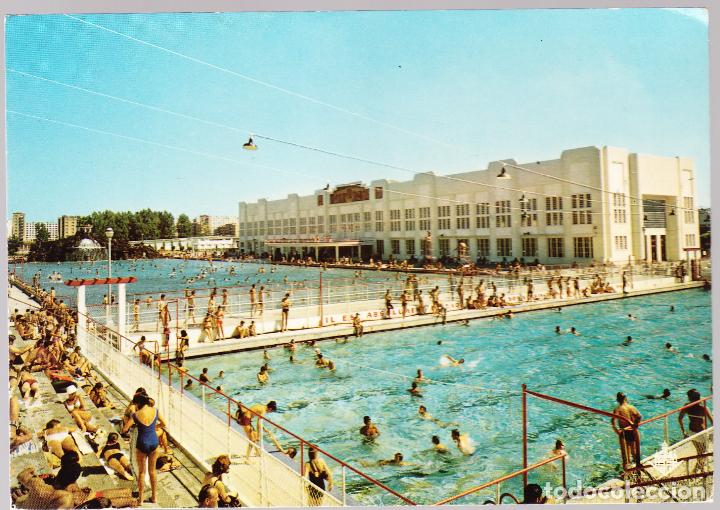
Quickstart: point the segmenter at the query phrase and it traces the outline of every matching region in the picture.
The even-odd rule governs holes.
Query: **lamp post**
[[[111,278],[112,271],[111,270],[111,250],[112,240],[114,233],[113,229],[110,227],[108,227],[105,232],[106,236],[108,240],[108,278]],[[108,305],[106,308],[106,325],[109,325],[110,318],[111,296],[111,289],[112,287],[110,283],[108,283]]]

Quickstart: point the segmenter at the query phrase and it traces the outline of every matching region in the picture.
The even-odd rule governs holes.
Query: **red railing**
[[[527,473],[541,467],[556,461],[560,460],[562,465],[562,485],[567,493],[566,478],[566,454],[562,453],[548,458],[532,465],[477,486],[445,499],[438,501],[433,505],[443,505],[457,500],[492,486],[497,485],[503,482],[522,475],[525,480]],[[527,485],[526,481],[524,484]]]

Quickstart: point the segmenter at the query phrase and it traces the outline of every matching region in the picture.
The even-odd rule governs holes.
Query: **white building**
[[[138,241],[130,241],[131,245],[143,244],[152,247],[157,250],[168,251],[184,251],[189,250],[193,252],[220,252],[232,249],[237,248],[237,242],[235,238],[228,236],[209,236],[205,237],[174,238],[164,239],[158,239]]]
[[[37,227],[41,224],[45,226],[49,234],[49,240],[54,240],[58,239],[59,231],[58,222],[24,222],[24,242],[34,242],[36,238]]]
[[[219,235],[228,235],[237,236],[237,229],[238,219],[234,216],[220,216],[200,215],[196,220],[200,228],[201,235],[211,236],[218,235],[218,229],[228,230],[224,233]]]
[[[695,200],[694,161],[683,157],[665,157],[632,153],[625,149],[610,147],[585,147],[564,151],[559,159],[520,164],[510,160],[492,162],[487,169],[442,176],[430,172],[416,175],[411,181],[376,180],[368,187],[358,183],[338,186],[333,190],[318,190],[310,196],[288,195],[286,199],[239,203],[239,248],[246,253],[268,252],[274,255],[294,253],[331,258],[338,256],[393,256],[398,259],[420,258],[427,232],[431,233],[432,257],[456,256],[459,243],[464,242],[469,248],[469,257],[474,260],[482,258],[492,261],[520,259],[555,264],[596,261],[677,260],[686,258],[688,249],[699,247],[698,217]]]

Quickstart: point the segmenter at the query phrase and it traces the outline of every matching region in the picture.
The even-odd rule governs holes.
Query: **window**
[[[259,230],[258,234],[262,236],[265,235],[265,221],[260,221],[259,224]]]
[[[311,234],[315,234],[316,232],[316,228],[315,224],[316,220],[316,217],[312,216],[308,218],[308,233]]]
[[[422,207],[418,209],[420,221],[419,219],[419,230],[426,231],[431,230],[430,207]]]
[[[574,249],[574,258],[593,258],[593,241],[592,237],[576,237],[573,239]]]
[[[399,255],[400,253],[400,240],[395,239],[391,239],[391,253],[394,255]]]
[[[415,221],[413,220],[406,220],[405,223],[405,231],[409,231],[410,232],[415,231]]]
[[[489,203],[477,203],[476,206],[476,228],[483,229],[490,229],[490,210]]]
[[[299,219],[299,234],[307,234],[307,217],[303,217]]]
[[[438,217],[449,217],[451,213],[450,212],[450,206],[439,206],[438,209]]]
[[[318,206],[322,206],[324,202],[324,196],[322,195],[318,195],[317,198],[317,204]]]
[[[522,257],[537,257],[537,238],[524,237],[522,240]]]
[[[614,223],[627,223],[626,208],[626,198],[624,194],[620,193],[613,193],[613,219]]]
[[[379,256],[382,257],[384,253],[384,240],[380,239],[376,239],[376,251]]]
[[[686,234],[685,237],[685,246],[688,247],[697,247],[696,242],[696,238],[695,234]]]
[[[584,224],[592,224],[592,214],[590,210],[591,206],[591,194],[573,194],[571,198],[571,202],[573,225]]]
[[[694,200],[693,197],[683,197],[684,217],[684,222],[687,224],[691,224],[695,222]]]
[[[406,239],[405,242],[405,252],[407,256],[414,256],[415,254],[415,244],[416,244],[414,239]]]
[[[415,218],[415,209],[405,209],[404,212],[404,216],[406,220]]]
[[[450,218],[451,210],[450,206],[438,206],[438,229],[443,230],[449,230],[451,227],[451,222]]]
[[[399,208],[394,210],[390,210],[390,231],[396,232],[401,230],[401,225],[400,216],[401,212]]]
[[[375,199],[382,199],[383,197],[383,188],[381,187],[375,187],[374,194],[375,195]],[[380,250],[379,253],[382,253]]]
[[[504,200],[495,202],[496,223],[496,228],[511,227],[511,217],[510,200]]]
[[[450,240],[446,238],[440,238],[439,241],[439,248],[440,256],[445,256],[449,255],[450,251]]]
[[[548,238],[548,257],[555,258],[564,258],[564,238]]]
[[[383,211],[375,211],[375,231],[378,232],[383,232],[384,228],[383,217]],[[382,252],[377,252],[380,253]]]
[[[476,241],[477,249],[477,253],[478,257],[488,257],[490,254],[490,243],[488,238],[478,238]]]
[[[317,219],[317,233],[320,234],[324,233],[324,217],[322,216],[318,216]]]
[[[283,235],[287,235],[289,232],[288,224],[289,225],[288,219],[283,219],[282,222],[282,233]]]
[[[239,224],[239,237],[244,237],[245,235],[245,224],[246,223],[242,222],[240,223]],[[271,234],[270,232],[267,233]]]
[[[470,212],[470,204],[457,204],[456,207],[456,229],[470,229],[470,220],[469,216]]]
[[[538,199],[534,198],[529,199],[521,200],[520,204],[521,212],[521,227],[527,227],[536,226],[538,223],[537,204],[537,200]]]
[[[497,252],[497,256],[502,257],[508,257],[512,256],[512,238],[496,238]]]
[[[555,211],[562,211],[563,208],[562,197],[556,196],[551,197],[546,197],[546,225],[550,226],[559,225],[563,225],[563,213]]]
[[[616,250],[622,251],[628,249],[628,241],[627,236],[615,236],[614,238],[615,242],[615,246]]]
[[[290,218],[289,221],[289,226],[290,224],[289,230],[289,234],[296,234],[296,218]]]
[[[337,232],[338,228],[337,227],[337,216],[335,215],[330,215],[329,218],[329,230],[328,228],[329,233],[332,233]]]
[[[441,230],[449,230],[451,227],[451,219],[449,218],[438,218],[438,229]]]
[[[372,217],[371,213],[372,212],[366,211],[364,212],[363,213],[363,230],[367,232],[371,231],[372,229]]]

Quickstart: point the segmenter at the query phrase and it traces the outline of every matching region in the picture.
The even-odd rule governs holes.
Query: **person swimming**
[[[703,360],[710,362],[711,360],[710,356],[707,354],[703,354],[702,357]]]
[[[555,329],[555,333],[559,335],[561,335],[565,333],[561,330],[560,326],[556,326]]]
[[[464,358],[456,359],[451,356],[447,354],[445,354],[442,358],[448,360],[452,366],[457,366],[462,364],[466,362],[465,361]]]
[[[677,353],[679,352],[676,348],[672,346],[672,344],[668,342],[668,343],[665,344],[665,349],[670,352]]]
[[[465,455],[471,455],[475,452],[475,448],[470,437],[466,434],[462,433],[457,429],[453,429],[451,432],[451,437],[453,441],[457,446],[460,451]]]
[[[633,340],[631,336],[627,336],[626,340],[620,345],[627,346],[631,344]]]
[[[438,453],[449,453],[448,447],[441,443],[439,436],[435,435],[433,435],[431,439],[431,441],[433,445],[432,450]]]
[[[422,394],[418,386],[417,382],[413,381],[410,388],[407,390],[412,396],[421,397],[422,397]]]
[[[655,400],[662,399],[666,399],[670,397],[671,393],[669,389],[665,388],[663,390],[661,395],[644,395],[646,399],[651,399]]]
[[[414,465],[413,463],[409,463],[404,461],[404,457],[402,453],[397,452],[392,459],[384,459],[374,462],[360,461],[360,463],[363,467],[378,466],[407,466]]]
[[[570,329],[570,333],[576,336],[581,336],[581,333],[578,332],[575,327],[571,327]]]
[[[418,383],[421,382],[428,380],[425,378],[421,369],[417,369],[417,374],[414,380],[414,381]]]
[[[459,325],[464,326],[470,326],[470,323],[468,319],[463,319],[459,324]]]
[[[627,317],[630,320],[635,320],[638,318],[632,314],[628,314]]]
[[[364,436],[369,439],[373,439],[379,436],[380,432],[373,422],[369,416],[364,416],[363,421],[364,425],[360,429],[360,434]]]

